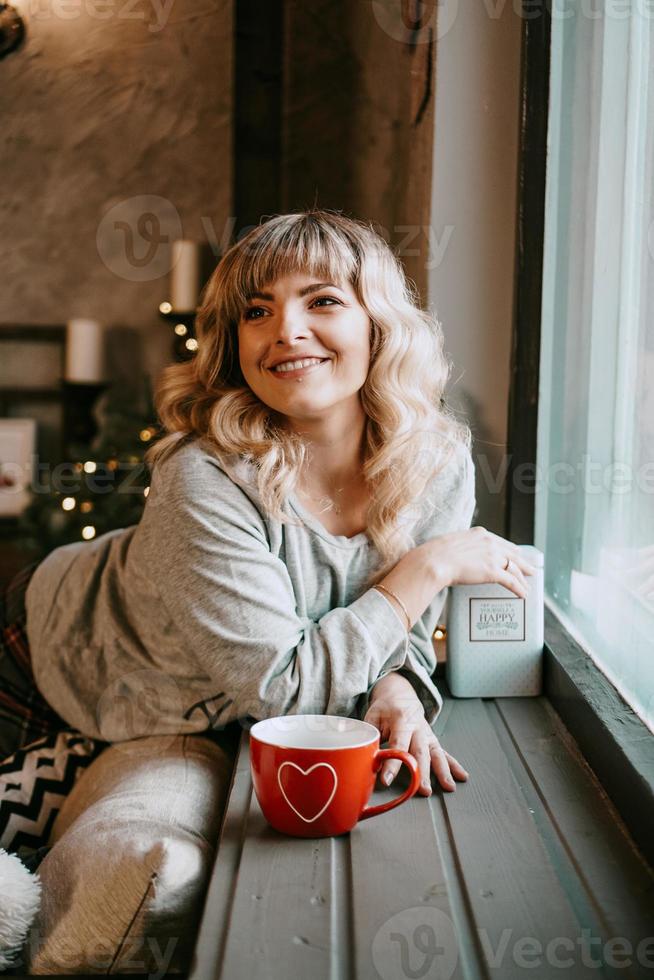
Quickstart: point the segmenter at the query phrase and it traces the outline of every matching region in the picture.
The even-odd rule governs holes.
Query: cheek
[[[358,367],[367,375],[370,365],[370,344],[367,337],[358,345],[356,352],[356,362]]]
[[[253,372],[257,362],[257,353],[255,345],[245,337],[240,336],[238,344],[238,354],[237,359],[244,374]]]

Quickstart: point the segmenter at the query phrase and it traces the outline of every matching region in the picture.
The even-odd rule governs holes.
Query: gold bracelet
[[[386,593],[396,600],[402,609],[407,619],[407,631],[410,632],[411,628],[411,622],[409,614],[404,603],[396,593],[384,586],[377,583],[374,587],[379,590]]]

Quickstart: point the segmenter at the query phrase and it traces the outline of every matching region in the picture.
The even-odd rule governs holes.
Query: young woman
[[[469,429],[446,411],[441,398],[449,370],[439,323],[421,309],[396,257],[372,227],[334,212],[314,209],[270,218],[229,249],[208,281],[197,320],[198,352],[193,361],[168,367],[160,379],[156,405],[167,434],[150,449],[151,486],[140,524],[56,549],[32,572],[26,592],[26,629],[35,687],[55,716],[89,738],[112,742],[143,735],[206,731],[254,719],[296,713],[355,714],[378,726],[382,739],[412,752],[420,764],[423,795],[431,795],[431,771],[448,791],[468,772],[439,742],[431,728],[443,701],[431,677],[436,665],[431,639],[450,583],[498,582],[522,596],[531,570],[512,543],[470,523],[475,503]],[[388,784],[400,766],[390,761],[381,772]]]

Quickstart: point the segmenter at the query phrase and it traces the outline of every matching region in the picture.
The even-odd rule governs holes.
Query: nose
[[[289,344],[296,340],[306,337],[308,332],[308,326],[300,311],[288,305],[282,307],[276,319],[276,325],[274,331],[276,344]]]

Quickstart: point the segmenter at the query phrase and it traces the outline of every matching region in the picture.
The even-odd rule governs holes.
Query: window
[[[553,6],[538,434],[535,542],[546,554],[546,590],[548,604],[650,729],[654,730],[654,10],[647,3],[570,3]]]

